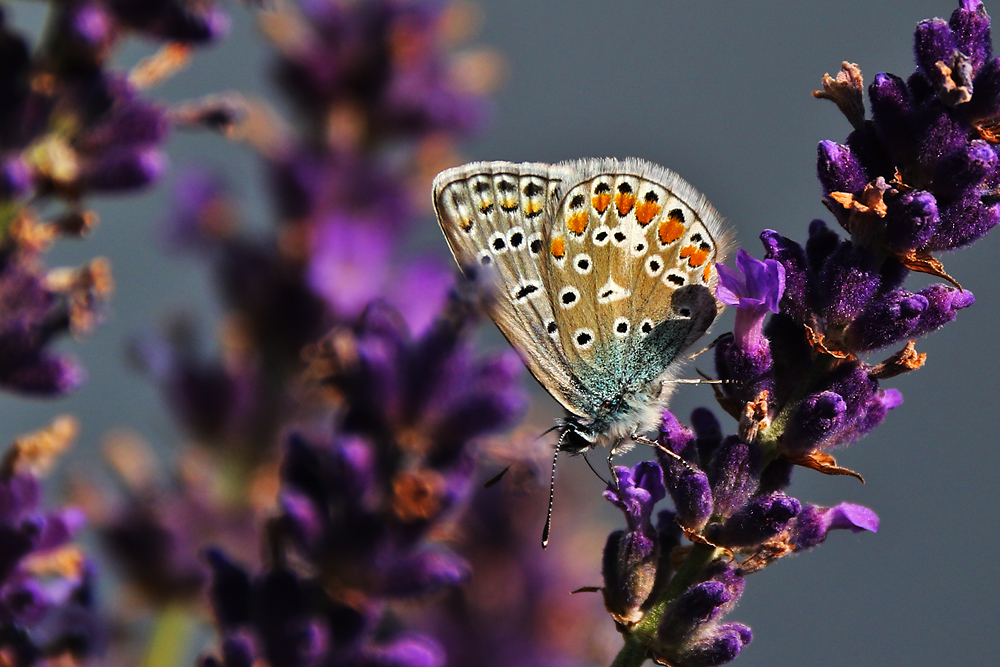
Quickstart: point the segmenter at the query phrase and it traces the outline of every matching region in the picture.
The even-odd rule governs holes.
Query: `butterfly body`
[[[538,380],[569,413],[559,424],[561,450],[578,454],[596,446],[620,446],[634,434],[654,426],[670,395],[680,355],[709,328],[720,308],[714,294],[717,277],[713,263],[723,258],[727,245],[720,217],[698,192],[673,172],[641,160],[594,159],[555,164],[494,162],[477,162],[444,171],[434,181],[434,203],[439,221],[458,264],[467,272],[486,272],[495,283],[495,297],[490,306],[491,316]]]

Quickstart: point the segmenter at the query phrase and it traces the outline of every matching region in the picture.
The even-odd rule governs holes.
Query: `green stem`
[[[654,605],[644,614],[643,618],[626,639],[625,645],[612,663],[612,667],[639,667],[647,660],[647,647],[655,639],[659,623],[668,605],[677,598],[698,580],[704,568],[722,555],[724,550],[701,544],[695,544]]]
[[[188,648],[196,623],[193,609],[188,605],[174,603],[164,607],[155,622],[153,633],[140,667],[176,667],[182,664],[188,656]]]

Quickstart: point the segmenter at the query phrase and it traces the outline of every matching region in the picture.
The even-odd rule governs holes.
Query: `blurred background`
[[[718,3],[482,0],[474,7],[480,25],[472,43],[501,55],[504,73],[486,129],[460,148],[464,160],[558,161],[578,157],[637,156],[670,167],[702,191],[738,232],[739,245],[760,258],[759,231],[768,227],[802,242],[811,218],[833,219],[822,206],[815,171],[816,144],[822,139],[843,140],[850,128],[833,104],[811,97],[825,72],[835,74],[844,59],[859,64],[867,84],[879,70],[906,76],[912,72],[912,33],[919,20],[952,13],[953,0]],[[808,556],[788,559],[749,578],[746,594],[730,619],[752,626],[755,638],[737,665],[876,665],[991,664],[996,661],[994,608],[1000,575],[988,562],[997,549],[997,489],[1000,376],[994,350],[999,309],[995,262],[1000,245],[996,231],[972,248],[942,258],[948,271],[976,295],[977,302],[942,331],[916,344],[929,357],[925,368],[885,383],[900,389],[906,401],[868,438],[837,454],[838,463],[863,474],[868,483],[799,470],[789,492],[802,500],[830,506],[844,500],[872,507],[883,521],[878,535],[839,532]],[[212,134],[176,131],[168,147],[173,175],[146,194],[93,201],[102,223],[86,243],[61,242],[49,256],[50,265],[77,264],[97,254],[111,259],[116,286],[109,319],[90,339],[67,344],[87,367],[90,380],[75,395],[52,403],[0,396],[0,442],[42,426],[56,413],[74,413],[82,423],[78,443],[61,468],[100,475],[99,442],[112,429],[129,428],[159,447],[165,458],[182,438],[152,384],[133,369],[124,351],[137,336],[157,330],[172,315],[183,311],[209,322],[219,318],[206,267],[193,258],[166,253],[161,224],[170,205],[171,181],[190,164],[223,172],[243,206],[244,218],[266,225],[271,217],[258,162],[248,148]],[[175,102],[230,89],[281,105],[269,76],[270,53],[250,10],[230,2],[233,25],[229,37],[196,54],[189,67],[151,93],[158,99]],[[578,459],[561,461],[553,540],[570,545],[572,531],[592,531],[597,543],[572,586],[599,585],[600,543],[621,517],[599,498],[603,486]],[[430,209],[428,188],[426,225],[410,242],[412,252],[451,260]],[[683,421],[695,406],[714,403],[709,387],[681,387],[671,407]],[[555,402],[538,389],[531,424],[540,433],[558,413]],[[16,25],[41,27],[44,6],[21,3],[8,8]],[[153,50],[135,42],[117,58],[125,68]],[[542,530],[545,492],[530,519]],[[730,312],[714,328],[716,334],[730,329]],[[579,602],[602,611],[598,594]],[[596,633],[614,638],[610,618]],[[503,344],[485,333],[486,345]],[[911,280],[910,289],[930,281]]]

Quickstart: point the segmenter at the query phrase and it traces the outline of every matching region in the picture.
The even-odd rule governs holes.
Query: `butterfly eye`
[[[616,337],[623,338],[627,337],[631,329],[630,321],[624,317],[618,317],[613,324],[613,331]]]
[[[529,251],[532,255],[537,255],[541,253],[543,247],[543,243],[539,231],[529,236],[527,243]]]
[[[573,341],[577,348],[582,350],[587,349],[593,345],[594,339],[594,335],[592,330],[585,328],[580,328],[573,333]]]
[[[488,243],[494,254],[499,255],[505,253],[507,250],[507,242],[502,232],[495,232],[490,238]]]
[[[686,307],[681,307],[675,311],[679,317],[686,319],[690,318],[691,314],[691,310]]]
[[[648,277],[654,278],[660,275],[665,267],[662,259],[659,255],[653,255],[646,260],[645,267]]]
[[[579,274],[586,275],[590,273],[593,267],[593,264],[590,256],[585,253],[580,253],[574,258],[573,263],[574,267]]]
[[[611,231],[607,226],[602,225],[594,230],[592,238],[594,246],[603,247],[610,241]]]
[[[567,286],[560,291],[558,298],[560,304],[563,309],[569,309],[575,306],[579,300],[579,292],[575,287]]]
[[[670,284],[680,287],[684,285],[686,281],[684,277],[678,274],[671,272],[666,275],[664,282]]]
[[[512,250],[518,250],[525,246],[525,238],[523,229],[520,227],[514,227],[509,230],[507,238],[507,242]]]
[[[543,293],[542,289],[542,285],[539,281],[529,280],[522,283],[512,290],[511,294],[515,301],[523,301],[535,298],[539,296]]]

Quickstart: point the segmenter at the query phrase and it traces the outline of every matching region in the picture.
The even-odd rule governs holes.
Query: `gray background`
[[[826,217],[814,171],[816,143],[823,139],[843,140],[850,128],[831,103],[811,98],[824,72],[835,73],[843,59],[859,63],[868,83],[878,70],[907,76],[912,70],[912,29],[921,18],[951,15],[952,0],[909,0],[905,2],[647,2],[488,0],[481,4],[486,21],[477,42],[500,50],[508,65],[507,85],[496,95],[492,127],[463,150],[467,159],[556,160],[593,156],[639,156],[671,167],[704,192],[738,230],[740,245],[760,257],[759,230],[769,227],[802,241],[810,218]],[[782,562],[750,578],[744,599],[731,617],[753,627],[755,638],[738,665],[895,665],[996,664],[997,529],[995,480],[1000,464],[995,437],[1000,419],[997,364],[994,350],[1000,280],[993,269],[999,241],[996,232],[972,248],[943,257],[948,270],[977,295],[977,303],[948,328],[917,343],[930,356],[924,370],[888,382],[902,391],[905,401],[872,436],[838,453],[838,462],[863,473],[869,484],[799,471],[790,492],[803,500],[829,505],[845,500],[872,506],[883,520],[879,535],[838,533],[815,552]],[[155,329],[165,315],[180,308],[213,313],[204,269],[192,259],[167,256],[155,231],[170,189],[162,185],[149,194],[95,204],[104,221],[90,241],[59,246],[51,263],[73,263],[101,253],[112,260],[118,288],[110,321],[86,342],[69,344],[89,367],[91,380],[75,397],[53,403],[0,398],[0,443],[43,424],[56,412],[74,411],[83,420],[83,435],[69,464],[79,470],[95,468],[98,440],[109,428],[129,425],[162,447],[181,439],[150,385],[124,364],[122,348],[131,335]],[[266,51],[248,15],[234,6],[234,33],[216,49],[198,55],[192,67],[155,92],[161,99],[180,100],[227,88],[266,95]],[[177,133],[169,146],[175,168],[193,161],[226,169],[246,203],[248,216],[265,223],[269,215],[258,186],[259,170],[247,150],[212,136]],[[673,405],[680,416],[711,398],[707,388],[683,388]],[[38,8],[14,6],[18,22],[38,20]],[[120,54],[124,64],[149,51],[141,44]],[[731,326],[731,315],[715,328],[719,333]],[[428,216],[428,239],[438,233]]]

